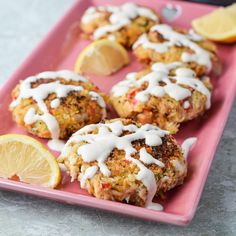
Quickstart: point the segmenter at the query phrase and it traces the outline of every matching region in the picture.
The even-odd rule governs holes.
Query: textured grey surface
[[[136,235],[236,235],[236,144],[236,126],[235,122],[236,112],[236,103],[231,114],[222,138],[210,172],[207,181],[195,218],[189,226],[184,228],[139,220],[97,210],[68,205],[11,192],[4,191],[0,191],[0,235],[92,235]],[[23,59],[32,49],[63,13],[71,4],[74,0],[50,0],[46,1],[38,0],[24,0],[14,1],[0,0],[0,83],[4,82],[10,75]]]

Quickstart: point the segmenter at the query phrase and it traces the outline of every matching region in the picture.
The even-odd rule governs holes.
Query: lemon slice
[[[61,179],[59,167],[53,155],[39,142],[34,139],[24,135],[12,134],[8,134],[0,136],[0,177],[12,179],[18,179],[23,182],[41,186],[53,188],[57,186]]]
[[[231,5],[225,8],[220,8],[216,10],[211,13],[196,19],[192,21],[192,25],[195,31],[204,36],[212,40],[222,42],[229,43],[236,42],[236,4]]]
[[[115,41],[107,39],[102,39],[93,42],[84,49],[78,57],[74,68],[75,72],[80,73],[99,75],[109,75],[117,71],[121,68],[129,63],[129,59],[128,54],[125,48]]]

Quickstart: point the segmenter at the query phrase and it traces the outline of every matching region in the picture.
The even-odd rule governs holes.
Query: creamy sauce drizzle
[[[178,101],[183,100],[191,96],[192,92],[188,89],[183,87],[183,84],[201,93],[207,97],[205,107],[209,109],[211,105],[211,94],[207,87],[205,86],[203,82],[196,78],[195,72],[193,70],[186,68],[179,62],[176,62],[168,64],[158,63],[153,64],[151,68],[152,71],[141,78],[136,80],[137,73],[130,73],[127,75],[126,80],[122,81],[117,84],[112,88],[112,92],[113,96],[118,97],[122,96],[127,93],[130,88],[141,88],[142,85],[147,82],[148,84],[147,88],[141,91],[136,93],[135,98],[138,101],[143,103],[147,102],[150,96],[162,97],[166,94]],[[170,75],[170,71],[173,69],[176,69],[175,76]],[[184,109],[189,108],[190,104],[188,103],[184,103]],[[163,83],[164,81],[165,85],[161,87],[160,83]]]
[[[50,104],[51,108],[55,108],[54,109],[58,107],[59,107],[60,103],[60,99],[57,98],[57,99],[52,100]]]
[[[196,137],[193,137],[186,139],[182,144],[181,146],[183,153],[185,159],[187,159],[188,154],[190,149],[192,146],[193,145],[197,142],[197,138]]]
[[[145,208],[152,210],[158,211],[162,211],[163,210],[163,206],[162,205],[157,203],[152,202]]]
[[[148,193],[146,205],[147,208],[156,209],[162,209],[159,205],[153,204],[152,200],[156,192],[157,188],[155,177],[152,171],[147,168],[143,163],[150,164],[155,164],[161,167],[164,167],[164,163],[154,158],[143,148],[139,151],[140,161],[132,157],[138,151],[132,146],[132,142],[136,140],[144,139],[146,145],[151,146],[162,145],[162,139],[168,132],[160,129],[155,126],[147,124],[140,127],[132,124],[130,125],[125,125],[120,121],[116,121],[106,124],[101,124],[89,125],[81,129],[72,136],[65,146],[60,157],[66,156],[70,150],[69,149],[70,143],[79,142],[87,142],[87,144],[79,147],[77,151],[78,155],[80,155],[84,161],[89,163],[97,160],[97,168],[90,167],[79,177],[81,181],[81,187],[84,188],[87,179],[92,178],[96,173],[98,167],[104,176],[109,176],[111,173],[105,163],[112,150],[116,148],[125,151],[125,159],[134,163],[139,167],[139,171],[136,177],[139,180],[146,186]],[[90,134],[88,133],[98,128],[98,134]],[[128,131],[132,133],[121,136],[124,131]]]
[[[39,85],[33,89],[31,85],[41,79],[56,79],[61,78],[68,81],[77,81],[88,82],[88,80],[81,76],[71,71],[63,70],[62,71],[52,72],[44,72],[37,75],[26,78],[20,85],[20,90],[17,99],[13,101],[9,106],[13,108],[19,105],[22,99],[32,98],[36,102],[41,114],[37,114],[36,110],[34,108],[30,108],[27,112],[24,118],[25,124],[32,124],[37,121],[42,120],[46,125],[51,134],[52,140],[48,141],[48,146],[52,149],[57,151],[61,151],[64,145],[63,141],[59,140],[60,130],[59,124],[56,119],[49,111],[44,101],[49,95],[54,93],[57,95],[57,99],[52,100],[50,104],[51,108],[57,108],[60,104],[60,98],[66,97],[71,91],[76,91],[80,92],[84,89],[82,86],[68,85],[62,84],[59,80]],[[98,93],[94,92],[88,92],[92,100],[96,100],[100,107],[105,108],[105,103],[102,97]]]
[[[180,174],[183,174],[186,170],[186,169],[185,165],[180,162],[179,160],[175,159],[176,160],[172,160],[171,162],[173,165],[176,171],[180,172]]]
[[[148,8],[139,6],[133,3],[126,3],[120,6],[100,6],[96,8],[95,7],[91,7],[87,9],[81,20],[83,22],[82,23],[86,24],[100,17],[101,13],[105,11],[111,13],[110,17],[109,18],[109,24],[100,27],[94,31],[93,36],[94,39],[98,39],[102,37],[108,33],[110,33],[114,32],[131,23],[131,21],[139,16],[142,16],[147,17],[153,20],[153,21],[157,21],[158,19],[156,15],[149,9]]]
[[[86,181],[87,179],[91,179],[96,173],[98,169],[98,167],[96,166],[92,166],[86,169],[84,174],[81,174],[80,178],[80,182],[81,188],[86,188]]]
[[[140,159],[143,163],[148,164],[148,165],[153,163],[161,167],[164,167],[165,166],[164,163],[154,158],[153,157],[153,156],[148,153],[145,148],[141,148],[140,153]]]
[[[183,108],[186,109],[188,109],[190,106],[190,102],[189,101],[185,101],[183,104]]]
[[[197,34],[191,30],[190,30],[188,34],[182,34],[178,32],[175,31],[171,26],[163,24],[159,24],[152,27],[150,30],[152,32],[156,31],[162,35],[167,41],[160,43],[152,42],[148,39],[147,34],[144,34],[140,36],[133,46],[134,49],[141,45],[144,48],[149,48],[154,50],[159,53],[164,53],[168,51],[170,47],[175,45],[178,46],[184,46],[190,48],[195,53],[191,53],[183,52],[181,56],[181,60],[184,62],[195,62],[208,68],[208,71],[210,71],[212,67],[212,63],[211,61],[210,54],[196,43],[193,41],[201,41],[202,37]]]

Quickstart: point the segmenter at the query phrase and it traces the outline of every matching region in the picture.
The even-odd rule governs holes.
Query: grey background
[[[195,217],[191,224],[187,227],[180,227],[143,221],[93,209],[88,209],[78,206],[72,206],[21,194],[5,191],[0,191],[0,235],[109,235],[182,235],[236,235],[236,172],[235,168],[236,160],[236,147],[235,143],[236,139],[236,126],[235,122],[236,108],[236,103],[233,108],[208,177],[198,209]],[[3,83],[37,44],[39,41],[65,11],[73,2],[73,0],[20,0],[16,1],[4,0],[0,0],[0,83]]]

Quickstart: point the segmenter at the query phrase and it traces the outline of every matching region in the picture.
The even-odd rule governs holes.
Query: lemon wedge
[[[192,26],[196,32],[206,37],[207,38],[215,41],[229,43],[236,42],[236,3],[224,8],[220,8],[206,15],[196,19],[192,21]]]
[[[115,41],[107,39],[102,39],[93,42],[89,45],[81,52],[76,61],[75,68],[74,67],[75,72],[80,73],[99,75],[109,75],[117,71],[121,68],[129,63],[129,57],[127,52],[125,48]]]
[[[41,143],[34,139],[30,137],[24,135],[14,134],[9,134],[0,136],[0,177],[4,178],[13,179],[18,179],[23,182],[46,187],[54,188],[57,186],[61,179],[60,171],[59,166],[54,157]]]

